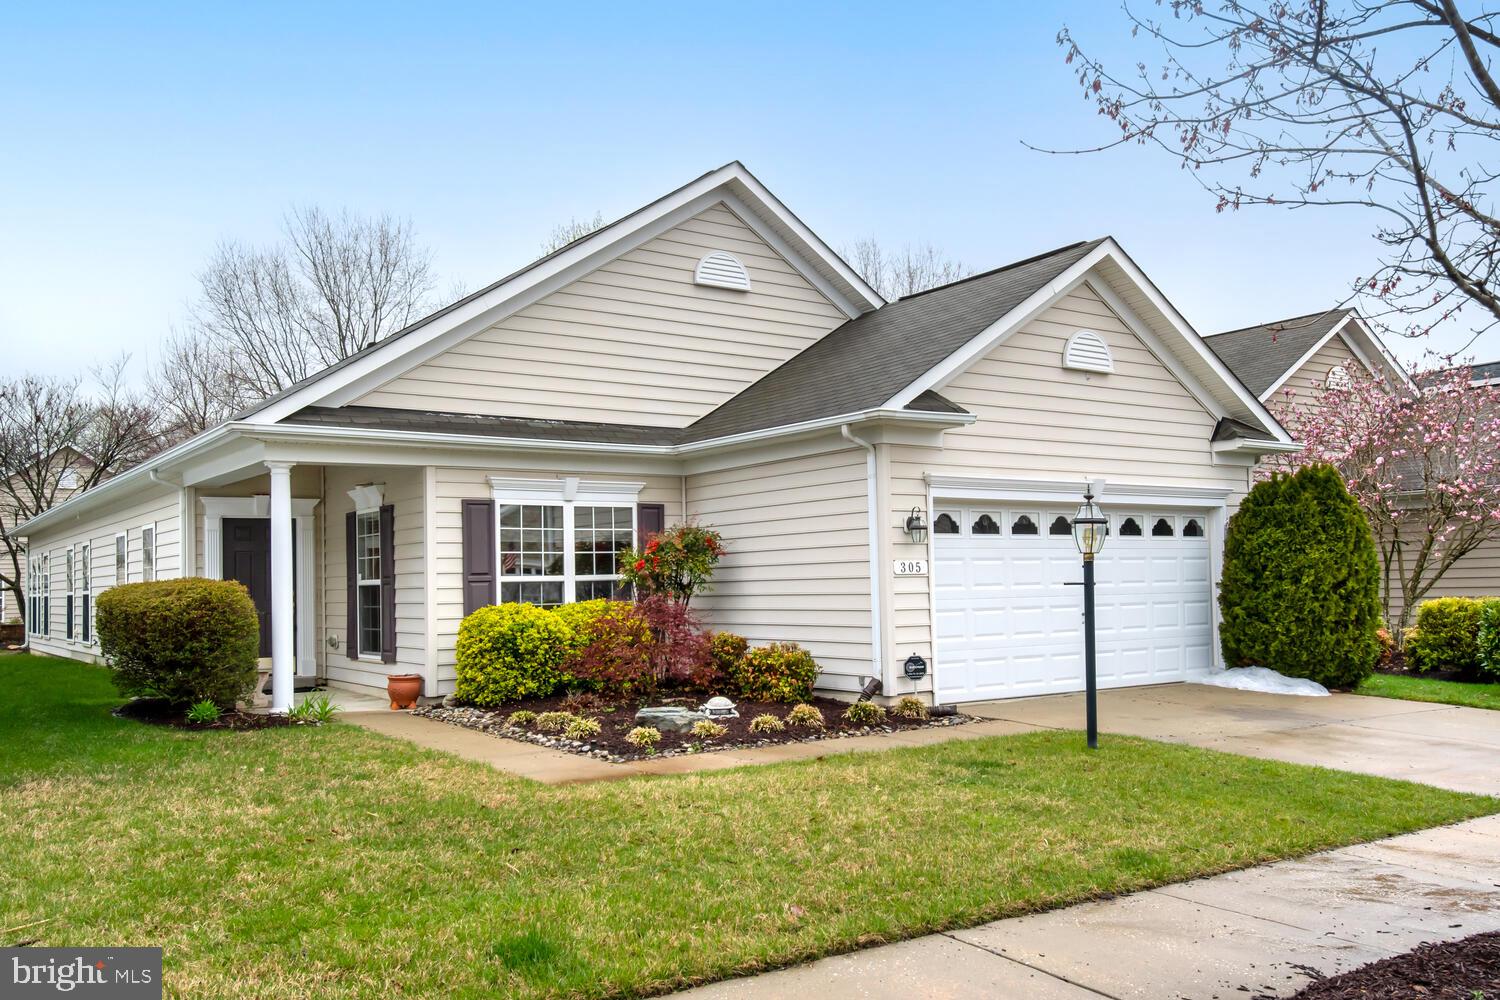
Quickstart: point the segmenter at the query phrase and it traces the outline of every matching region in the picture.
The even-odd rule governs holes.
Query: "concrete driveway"
[[[1120,733],[1261,757],[1416,781],[1461,791],[1500,795],[1500,712],[1344,694],[1316,698],[1261,694],[1200,685],[1183,684],[1104,691],[1098,697],[1101,733]],[[1085,703],[1080,693],[966,705],[967,713],[1036,727],[1082,729]]]
[[[784,971],[707,986],[684,994],[699,1000],[733,1000],[809,996],[827,1000],[996,997],[1047,1000],[1190,998],[1197,1000],[1290,996],[1316,976],[1334,974],[1431,942],[1500,929],[1500,815],[1312,856],[834,957]],[[1204,746],[1230,752],[1418,781],[1458,790],[1500,795],[1500,712],[1346,695],[1317,698],[1264,695],[1193,684],[1107,691],[1100,698],[1101,731]],[[966,711],[1023,727],[1080,729],[1085,713],[1081,694],[964,706]]]

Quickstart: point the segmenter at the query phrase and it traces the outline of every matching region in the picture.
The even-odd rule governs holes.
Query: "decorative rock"
[[[635,715],[635,725],[655,728],[662,732],[689,732],[694,724],[707,718],[706,714],[679,707],[664,706],[640,708]]]

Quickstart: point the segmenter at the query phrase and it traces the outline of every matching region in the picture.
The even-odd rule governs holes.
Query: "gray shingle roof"
[[[843,324],[689,427],[685,440],[696,441],[880,407],[998,319],[1092,251],[1102,240],[1074,244],[954,283],[906,297]]]
[[[1205,342],[1257,398],[1263,395],[1348,314],[1349,310],[1335,309],[1248,327],[1205,337]]]

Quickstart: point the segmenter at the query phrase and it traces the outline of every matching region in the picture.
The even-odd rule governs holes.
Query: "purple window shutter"
[[[464,612],[466,616],[479,608],[495,604],[496,592],[494,521],[493,500],[463,500],[462,505],[462,561]]]
[[[356,514],[352,511],[346,514],[346,564],[347,574],[346,597],[346,654],[349,659],[358,659],[358,629],[356,539]]]
[[[396,662],[395,573],[394,530],[394,505],[382,505],[379,511],[381,602],[381,662],[390,663]]]
[[[665,506],[661,504],[639,504],[637,508],[637,547],[643,546],[650,538],[662,532],[665,528]]]

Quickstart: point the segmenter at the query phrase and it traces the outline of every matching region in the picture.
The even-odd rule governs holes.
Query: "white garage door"
[[[1068,519],[1076,508],[938,505],[933,518],[937,634],[935,676],[940,702],[957,702],[1080,690],[1084,687],[1082,587],[1066,585],[1083,578]],[[1211,592],[1206,513],[1141,510],[1110,511],[1110,537],[1096,564],[1097,668],[1101,688],[1180,681],[1211,666]]]

